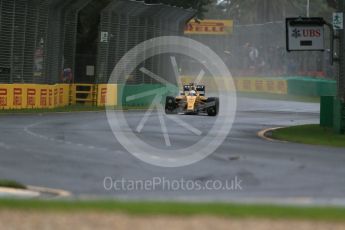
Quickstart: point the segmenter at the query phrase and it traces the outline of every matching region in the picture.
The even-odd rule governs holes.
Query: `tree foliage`
[[[211,4],[212,0],[160,0],[160,2],[164,4],[169,5],[180,7],[188,9],[195,9],[197,12],[197,18],[202,19],[203,19],[205,14],[207,11],[207,6]]]
[[[224,17],[232,18],[240,24],[263,23],[273,21],[279,21],[283,20],[287,17],[293,17],[300,16],[305,17],[307,10],[307,0],[233,0],[229,1],[225,0],[223,1],[227,4],[222,4],[209,11],[214,13],[211,17],[222,15]],[[334,9],[330,8],[336,6],[336,0],[310,0],[310,17],[323,17],[327,20],[331,19],[330,18],[330,14]]]

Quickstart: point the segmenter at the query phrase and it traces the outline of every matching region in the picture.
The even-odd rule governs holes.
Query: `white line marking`
[[[158,115],[159,119],[161,126],[161,127],[163,134],[166,145],[170,147],[171,145],[171,144],[167,128],[165,122],[163,114],[164,114],[164,109],[162,105],[158,105],[157,103]]]
[[[170,162],[177,162],[177,159],[170,158],[166,159]]]
[[[190,125],[189,124],[174,116],[167,116],[168,118],[172,120],[176,123],[182,127],[183,127],[195,134],[199,136],[202,135],[202,131],[199,130]]]
[[[2,148],[6,148],[4,149],[8,150],[12,149],[12,147],[4,143],[0,142],[0,147]]]
[[[150,158],[155,160],[162,159],[160,157],[156,156],[150,156]]]
[[[138,133],[142,133],[141,132],[145,124],[152,113],[153,110],[156,105],[155,103],[152,103],[149,108],[146,112],[144,116],[137,127],[136,130]]]
[[[25,127],[24,128],[24,132],[34,137],[49,141],[58,143],[60,144],[73,145],[90,149],[104,151],[112,151],[107,149],[103,148],[99,148],[94,146],[87,146],[83,144],[79,143],[74,143],[70,141],[65,141],[42,135],[33,132],[29,129],[41,124],[49,122],[50,121],[46,121],[44,122],[40,122],[29,125]],[[1,144],[0,142],[0,146],[1,148]],[[36,151],[38,150],[33,150]]]

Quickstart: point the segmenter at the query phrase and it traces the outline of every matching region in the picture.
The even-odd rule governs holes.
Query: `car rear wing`
[[[205,91],[205,86],[203,85],[197,85],[196,89],[200,96],[205,96],[206,90]]]
[[[187,92],[190,91],[191,87],[190,85],[184,85],[183,90],[183,92]]]
[[[196,91],[198,92],[200,96],[205,96],[206,90],[205,91],[205,86],[203,85],[197,85],[196,87]],[[183,90],[182,94],[186,94],[184,93],[191,91],[192,87],[191,85],[185,85],[183,86]]]

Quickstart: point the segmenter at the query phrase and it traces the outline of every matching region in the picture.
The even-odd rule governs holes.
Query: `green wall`
[[[156,95],[162,94],[162,101],[165,101],[166,96],[171,95],[175,96],[179,93],[178,88],[172,85],[171,86],[167,86],[159,84],[141,84],[139,85],[119,85],[118,92],[118,97],[120,101],[122,106],[129,106],[140,107],[144,106],[145,107],[151,105],[152,102]],[[153,95],[147,95],[151,93]]]
[[[331,80],[319,79],[310,78],[304,77],[288,77],[287,82],[288,80],[288,94],[292,95],[309,96],[319,97],[320,96],[335,96],[336,94],[336,81]]]

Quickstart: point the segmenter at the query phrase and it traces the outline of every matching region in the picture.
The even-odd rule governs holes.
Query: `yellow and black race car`
[[[193,82],[189,85],[185,85],[182,92],[180,96],[174,97],[170,96],[166,97],[165,110],[167,114],[175,114],[179,113],[190,114],[195,114],[204,113],[210,116],[217,116],[219,109],[219,98],[215,97],[205,97],[205,85],[195,85]]]

